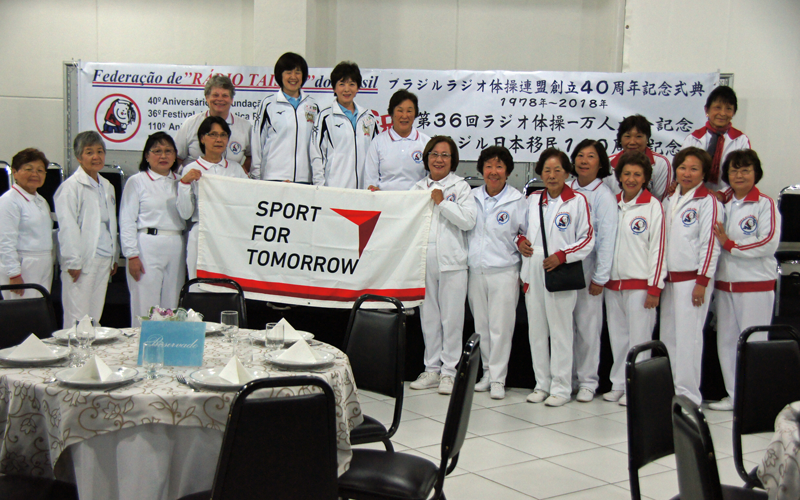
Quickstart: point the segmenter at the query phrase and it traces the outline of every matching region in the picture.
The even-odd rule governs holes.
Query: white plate
[[[205,326],[205,333],[206,335],[222,333],[223,326],[221,323],[209,322],[204,322]]]
[[[115,328],[99,327],[95,327],[95,343],[103,343],[117,338],[121,335],[121,331]],[[64,329],[62,330],[58,330],[51,335],[60,342],[66,344],[69,330],[72,329]],[[72,338],[75,338],[73,334]]]
[[[325,352],[315,351],[319,358],[315,363],[301,363],[277,359],[287,350],[285,349],[278,350],[266,353],[265,357],[267,362],[277,367],[287,369],[317,369],[327,367],[334,363],[335,357],[333,354]]]
[[[52,357],[43,358],[21,359],[11,359],[7,357],[18,347],[16,346],[0,350],[0,361],[8,365],[17,366],[43,366],[55,363],[67,357],[70,351],[68,347],[52,346],[48,346],[53,353]]]
[[[104,387],[113,386],[132,379],[136,377],[139,373],[137,369],[126,367],[111,367],[112,373],[106,381],[80,380],[70,380],[71,376],[81,368],[70,368],[60,371],[55,374],[56,379],[62,384],[77,387]]]
[[[218,367],[216,368],[200,369],[190,374],[189,377],[194,385],[200,388],[205,389],[228,391],[238,391],[245,384],[234,384],[218,376],[225,367]],[[269,376],[268,372],[260,368],[248,368],[248,371],[254,376],[253,380],[261,378],[265,378]]]
[[[264,342],[266,341],[266,330],[257,330],[251,333],[251,337],[257,340]],[[311,333],[306,331],[296,330],[299,335],[306,341],[312,340],[315,336]],[[298,339],[284,339],[284,345],[291,345],[295,343]]]

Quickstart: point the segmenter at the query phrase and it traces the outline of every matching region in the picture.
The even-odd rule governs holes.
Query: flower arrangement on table
[[[147,316],[142,316],[139,318],[143,321],[171,321],[194,322],[203,322],[203,315],[190,309],[188,311],[182,308],[178,308],[174,310],[157,306],[151,307]]]

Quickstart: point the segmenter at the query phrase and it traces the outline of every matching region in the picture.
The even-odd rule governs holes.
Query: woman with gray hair
[[[205,118],[212,116],[218,116],[226,120],[231,130],[228,146],[223,157],[236,162],[244,168],[245,172],[249,172],[251,158],[251,136],[252,124],[247,120],[235,115],[230,111],[235,93],[235,88],[230,79],[226,75],[217,74],[209,78],[205,84],[204,93],[208,106],[207,110],[196,114],[188,118],[183,124],[175,136],[178,157],[182,160],[184,166],[194,161],[202,155],[197,135],[198,128]]]
[[[61,278],[65,328],[71,327],[78,320],[87,315],[98,322],[102,314],[109,275],[116,274],[119,249],[117,234],[116,203],[114,189],[110,182],[99,175],[105,163],[106,148],[103,140],[97,132],[86,131],[78,134],[73,141],[73,150],[80,166],[59,188],[54,197],[56,212],[59,224],[58,238],[60,249]]]

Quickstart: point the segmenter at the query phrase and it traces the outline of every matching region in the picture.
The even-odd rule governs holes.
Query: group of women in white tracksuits
[[[769,323],[776,274],[773,255],[779,240],[780,216],[772,199],[755,189],[763,170],[745,135],[729,126],[736,109],[736,96],[727,86],[713,90],[705,107],[710,122],[690,135],[671,168],[668,159],[649,150],[650,123],[640,114],[622,120],[616,138],[623,151],[609,158],[602,143],[587,139],[576,145],[571,158],[553,148],[543,151],[536,168],[546,187],[526,197],[507,183],[514,161],[507,149],[495,145],[482,151],[477,164],[485,184],[474,190],[457,174],[458,146],[447,136],[430,138],[413,126],[420,109],[415,95],[402,89],[390,99],[391,127],[377,135],[379,114],[354,103],[362,79],[355,63],[339,63],[330,76],[336,98],[325,107],[301,91],[309,70],[303,57],[287,52],[276,63],[275,78],[282,89],[260,103],[254,126],[231,124],[232,83],[219,76],[206,90],[209,112],[189,119],[177,145],[165,132],[148,137],[138,172],[126,182],[119,213],[121,251],[126,258],[133,325],[155,305],[174,309],[187,271],[191,279],[197,276],[197,182],[204,174],[316,184],[342,188],[430,191],[434,206],[427,253],[426,297],[420,309],[425,348],[425,371],[410,385],[414,389],[435,388],[447,395],[452,389],[462,338],[466,298],[481,338],[483,374],[475,389],[503,398],[521,281],[528,314],[529,334],[536,385],[527,400],[560,407],[576,389],[578,401],[591,401],[597,388],[603,309],[605,303],[614,364],[611,371],[612,390],[603,397],[624,404],[624,359],[629,347],[652,338],[657,306],[661,305],[661,339],[668,345],[677,392],[699,402],[702,327],[715,288],[719,354],[728,397],[711,408],[728,409],[733,395],[736,338],[745,327]],[[55,197],[63,288],[64,324],[68,326],[86,314],[100,320],[109,275],[114,273],[119,252],[115,191],[99,173],[105,162],[105,145],[97,132],[82,132],[73,144],[80,168],[62,184]],[[0,284],[40,283],[49,290],[52,278],[52,222],[46,202],[35,192],[43,183],[47,159],[37,150],[25,150],[13,160],[15,187],[0,198]],[[547,291],[546,274],[580,261],[585,286],[579,290]],[[4,297],[19,297],[21,289],[4,293]]]

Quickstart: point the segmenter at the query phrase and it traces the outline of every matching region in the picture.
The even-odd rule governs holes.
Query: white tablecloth
[[[211,487],[222,438],[234,392],[195,392],[173,379],[176,373],[188,374],[198,368],[166,367],[160,372],[166,375],[155,380],[145,380],[111,393],[94,390],[80,390],[42,382],[64,367],[20,368],[2,367],[0,374],[0,472],[54,477],[54,466],[63,452],[69,450],[58,469],[76,480],[82,500],[94,498],[154,498],[169,499]],[[334,390],[337,406],[337,443],[340,474],[347,470],[352,455],[349,439],[350,430],[363,421],[351,370],[346,355],[332,346],[319,343],[315,348],[336,355],[335,365],[312,374],[325,379]],[[97,354],[110,366],[135,366],[139,339],[137,335],[96,346]],[[230,345],[223,343],[221,337],[209,335],[206,339],[203,367],[219,367],[225,364],[232,354]],[[268,365],[271,377],[308,373],[272,370]],[[138,332],[129,328],[126,333]]]
[[[767,491],[770,500],[797,500],[800,496],[800,435],[798,435],[798,424],[796,416],[800,411],[800,402],[794,402],[783,409],[776,418],[775,427],[776,431],[757,470],[757,475]]]

